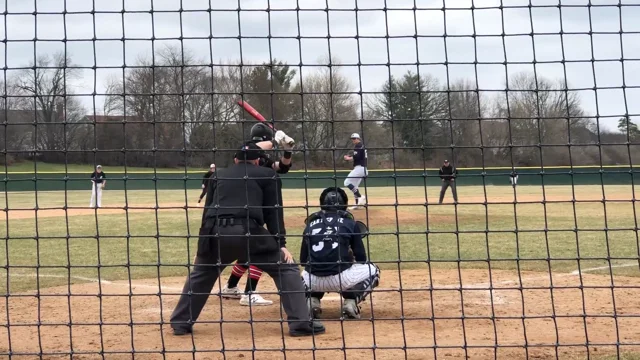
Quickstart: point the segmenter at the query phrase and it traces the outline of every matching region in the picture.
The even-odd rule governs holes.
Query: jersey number
[[[314,252],[318,252],[324,249],[324,245],[326,241],[327,242],[333,241],[331,245],[332,249],[334,249],[338,247],[338,242],[336,241],[334,241],[330,238],[325,238],[321,243],[320,241],[317,245],[313,245],[312,248],[312,249]]]
[[[338,242],[334,235],[333,237],[331,236],[324,237],[321,242],[311,247],[314,252],[318,252],[324,249],[325,245],[325,242],[331,242],[332,249],[338,248]],[[337,232],[337,227],[333,227],[327,226],[328,227],[313,229],[312,231],[312,235],[318,235],[322,230],[322,235],[331,235]]]

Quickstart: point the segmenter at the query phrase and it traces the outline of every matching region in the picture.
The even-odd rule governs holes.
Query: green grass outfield
[[[368,188],[367,193],[372,207],[354,212],[359,220],[369,224],[372,234],[366,241],[371,259],[383,268],[403,268],[427,267],[426,261],[431,259],[431,266],[447,268],[474,268],[511,269],[570,272],[578,268],[578,258],[583,269],[608,266],[607,258],[624,258],[610,261],[615,266],[614,274],[640,276],[637,264],[639,251],[637,226],[640,208],[634,209],[633,190],[630,186],[607,186],[604,190],[607,201],[603,203],[603,188],[599,186],[550,186],[544,188],[544,198],[549,202],[542,204],[543,188],[531,186],[517,187],[518,204],[513,204],[513,189],[508,186],[474,187],[459,187],[460,205],[436,205],[439,188],[428,187],[429,207],[424,206],[425,187],[404,187],[396,189],[399,206],[395,209],[396,188]],[[195,204],[200,191],[128,191],[126,201],[131,206],[159,206],[184,206],[188,198],[190,208],[125,212],[121,210],[107,209],[97,215],[91,210],[70,210],[81,213],[67,216],[60,209],[57,214],[32,218],[33,211],[28,213],[18,209],[33,209],[36,203],[35,194],[26,192],[0,194],[0,203],[11,211],[1,213],[0,235],[0,293],[7,293],[7,265],[9,269],[9,293],[65,284],[83,282],[93,279],[112,280],[154,278],[161,276],[184,276],[195,251],[202,209]],[[307,211],[303,207],[305,203],[316,205],[320,189],[288,190],[284,194],[286,207],[292,204],[299,206],[285,210],[289,247],[297,258],[300,236]],[[88,207],[90,191],[69,192],[38,192],[37,204],[41,208]],[[103,198],[103,207],[121,207],[125,204],[125,192],[106,189]],[[608,273],[608,269],[595,269],[591,273]],[[573,198],[590,202],[570,202]],[[445,201],[452,201],[449,192]]]

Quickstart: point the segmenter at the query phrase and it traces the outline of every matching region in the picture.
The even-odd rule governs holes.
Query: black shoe
[[[323,334],[326,330],[323,324],[317,321],[312,321],[306,326],[296,329],[290,329],[289,333],[291,336],[296,337],[309,336]]]
[[[181,336],[192,333],[192,329],[190,328],[174,328],[173,330],[173,334],[176,336]]]

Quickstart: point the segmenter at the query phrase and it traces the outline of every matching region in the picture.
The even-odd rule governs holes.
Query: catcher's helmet
[[[320,205],[322,210],[329,211],[346,211],[348,204],[348,197],[345,191],[338,187],[332,187],[324,189],[320,196]]]
[[[260,122],[251,127],[250,136],[252,140],[259,141],[269,141],[273,139],[273,131],[266,125]]]

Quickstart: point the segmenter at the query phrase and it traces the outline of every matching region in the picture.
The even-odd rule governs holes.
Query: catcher
[[[292,147],[295,141],[282,131],[275,132],[263,123],[257,123],[251,128],[250,133],[251,141],[257,145],[263,150],[260,154],[259,165],[273,169],[279,174],[286,174],[291,167]],[[262,275],[262,270],[257,267],[252,265],[249,266],[237,264],[232,268],[232,272],[226,284],[221,291],[222,298],[240,298],[240,305],[247,306],[266,306],[274,304],[271,300],[265,299],[260,295],[255,293],[259,281]],[[272,159],[266,150],[270,150],[275,149],[279,144],[284,150],[282,158],[276,161]],[[243,293],[238,287],[238,283],[247,270],[249,270],[249,276]],[[282,194],[278,194],[279,200],[279,204],[282,204]]]
[[[366,253],[362,238],[367,232],[366,224],[354,220],[353,215],[347,211],[348,199],[346,192],[340,188],[332,187],[324,190],[320,196],[321,211],[314,213],[307,218],[301,246],[300,261],[304,268],[302,276],[304,282],[311,313],[315,319],[322,313],[321,300],[325,292],[340,292],[344,300],[342,312],[345,317],[353,319],[360,319],[360,304],[366,297],[379,283],[380,270],[376,265],[367,261]]]

